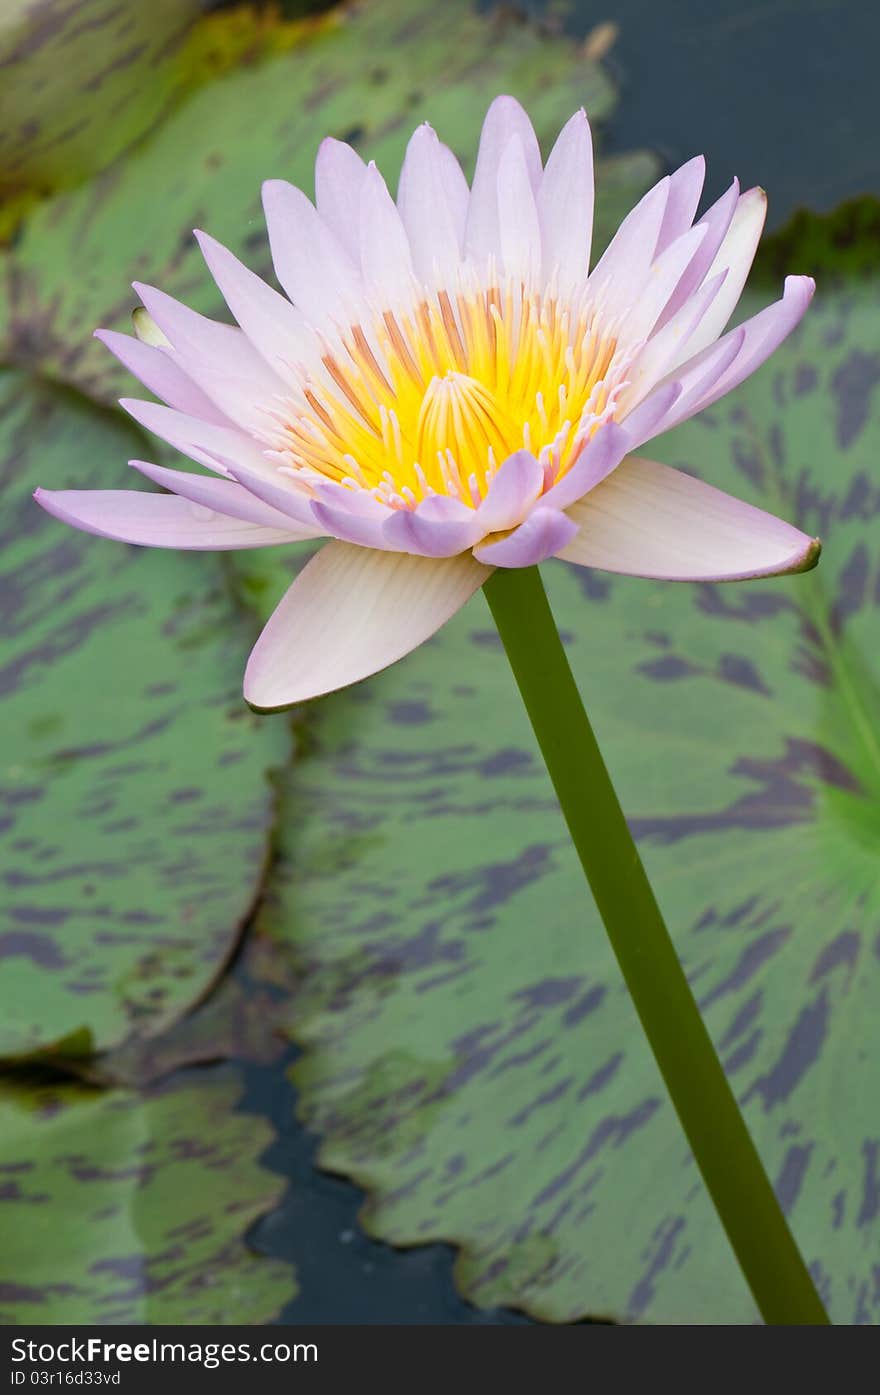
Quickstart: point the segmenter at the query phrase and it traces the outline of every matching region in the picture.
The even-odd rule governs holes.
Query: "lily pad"
[[[244,1239],[252,1222],[277,1203],[287,1184],[257,1161],[274,1136],[268,1123],[238,1111],[242,1083],[232,1067],[178,1080],[169,1088],[145,1096],[126,1091],[98,1092],[78,1084],[32,1085],[7,1081],[0,1091],[0,1222],[4,1239],[0,1271],[0,1321],[4,1324],[250,1324],[271,1321],[297,1292],[293,1268],[280,1261],[258,1257]]]
[[[137,149],[86,186],[46,201],[32,213],[8,262],[8,297],[0,353],[10,362],[38,365],[41,371],[107,402],[132,388],[129,376],[90,335],[95,325],[128,329],[134,297],[127,284],[134,278],[153,283],[213,314],[221,306],[191,233],[194,226],[206,227],[263,273],[269,272],[268,245],[259,204],[260,179],[280,175],[310,190],[317,145],[327,133],[352,141],[390,172],[398,171],[408,136],[419,122],[428,118],[468,165],[472,162],[480,124],[492,94],[510,90],[527,104],[545,146],[575,108],[584,104],[597,125],[609,111],[615,98],[607,75],[569,40],[549,35],[509,13],[479,14],[467,0],[375,0],[343,11],[331,22],[304,21],[294,32],[298,46],[283,54],[233,71],[196,91]],[[603,241],[657,172],[654,156],[639,153],[610,160],[601,173],[598,240]]]
[[[551,1322],[591,1315],[661,1323],[755,1322],[757,1314],[702,1185],[607,945],[481,597],[417,654],[312,711],[308,752],[286,778],[276,876],[258,923],[288,948],[302,979],[287,1029],[307,1050],[295,1069],[305,1122],[323,1135],[321,1163],[366,1187],[365,1225],[397,1246],[442,1239],[459,1245],[458,1283],[476,1304],[510,1304]],[[837,1324],[879,1320],[876,1256],[880,1226],[880,1033],[877,1005],[880,988],[880,495],[877,337],[880,299],[877,279],[822,290],[802,327],[754,380],[654,447],[658,457],[788,517],[826,541],[816,574],[722,587],[650,583],[550,564],[543,568],[569,655],[685,965],[793,1229]],[[746,301],[748,313],[773,296],[768,287]]]
[[[3,661],[0,670],[4,755],[0,780],[2,916],[0,923],[0,1056],[17,1057],[36,1052],[74,1058],[158,1033],[203,997],[227,963],[262,879],[274,806],[266,771],[289,758],[288,730],[251,715],[241,701],[241,672],[256,629],[232,601],[217,558],[128,548],[66,529],[37,508],[30,496],[35,486],[111,485],[129,457],[144,454],[144,438],[118,415],[11,370],[0,376],[0,487],[2,498]]]

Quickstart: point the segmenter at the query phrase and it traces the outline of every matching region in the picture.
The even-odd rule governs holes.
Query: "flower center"
[[[306,375],[275,417],[278,425],[268,442],[279,465],[305,482],[327,479],[366,489],[393,508],[411,507],[432,493],[454,496],[474,508],[484,496],[495,470],[509,454],[524,447],[534,452],[544,466],[546,488],[567,471],[593,430],[613,413],[615,395],[623,385],[623,367],[614,337],[600,332],[593,316],[516,285],[452,296],[442,291],[422,301],[411,315],[383,312],[370,324],[353,326],[323,353],[321,375]]]

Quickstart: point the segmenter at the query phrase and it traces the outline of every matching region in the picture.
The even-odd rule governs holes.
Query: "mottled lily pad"
[[[284,725],[252,716],[241,700],[241,674],[255,628],[233,603],[217,558],[129,548],[74,532],[48,517],[30,498],[34,486],[110,485],[146,444],[139,433],[117,415],[13,371],[0,375],[2,662],[0,666],[0,719],[4,736],[0,799],[2,911],[0,924],[0,1056],[17,1057],[37,1051],[76,1057],[160,1032],[203,996],[227,963],[262,877],[274,802],[266,771],[288,759],[290,742]]]
[[[270,1125],[239,1111],[241,1083],[236,1071],[225,1068],[176,1081],[173,1086],[146,1096],[127,1091],[99,1092],[78,1084],[35,1086],[7,1081],[0,1090],[0,1225],[4,1239],[0,1261],[0,1322],[4,1324],[249,1324],[271,1321],[297,1292],[293,1268],[280,1261],[259,1257],[247,1246],[246,1233],[255,1220],[279,1201],[286,1182],[260,1165],[259,1156],[273,1139]]]
[[[754,1322],[756,1313],[690,1157],[587,894],[482,597],[432,642],[393,668],[313,711],[310,750],[287,778],[276,881],[259,923],[289,947],[303,980],[288,1030],[307,1050],[295,1071],[305,1121],[323,1134],[322,1165],[353,1177],[370,1192],[363,1218],[370,1231],[400,1246],[441,1238],[460,1246],[457,1274],[464,1293],[479,1304],[512,1304],[553,1322],[591,1315],[659,1323]],[[789,517],[826,540],[822,564],[815,574],[718,588],[649,583],[549,564],[543,569],[571,659],[687,969],[785,1209],[836,1323],[878,1321],[876,1258],[880,1225],[880,1048],[877,1005],[880,992],[880,486],[878,413],[880,297],[876,280],[849,289],[824,288],[800,330],[752,382],[656,446],[657,456]]]
[[[259,205],[260,181],[280,175],[311,190],[315,152],[327,133],[352,141],[392,174],[398,170],[407,138],[418,122],[428,118],[469,166],[488,101],[498,91],[511,91],[528,105],[545,146],[572,111],[584,104],[597,125],[613,105],[614,95],[606,74],[568,39],[549,36],[508,13],[479,14],[467,0],[375,0],[342,11],[337,23],[301,27],[298,46],[287,53],[237,70],[199,89],[129,156],[86,186],[46,201],[29,219],[8,266],[9,300],[0,351],[9,361],[30,364],[107,402],[132,388],[130,378],[89,335],[96,325],[127,329],[134,296],[128,284],[133,278],[155,283],[210,313],[220,310],[219,300],[192,236],[192,227],[203,226],[242,254],[258,271],[269,272],[268,246]],[[641,153],[608,161],[601,175],[598,242],[603,240],[657,172],[654,157]]]

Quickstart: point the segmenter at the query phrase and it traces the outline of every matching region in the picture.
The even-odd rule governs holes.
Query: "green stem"
[[[483,587],[579,857],[634,1004],[701,1173],[764,1322],[777,1325],[825,1324],[829,1321],[779,1205],[707,1031],[664,922],[598,746],[561,643],[538,569],[496,570]]]

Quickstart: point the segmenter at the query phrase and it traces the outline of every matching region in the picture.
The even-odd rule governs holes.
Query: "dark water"
[[[580,38],[601,21],[614,20],[620,31],[606,61],[621,86],[621,103],[605,130],[605,150],[652,146],[671,168],[701,150],[710,162],[708,196],[716,197],[737,173],[745,187],[760,182],[770,194],[770,227],[779,227],[800,205],[823,211],[855,195],[880,192],[876,62],[880,44],[880,6],[861,0],[739,0],[739,4],[717,0],[575,0],[560,21],[568,32]],[[512,1312],[480,1312],[458,1298],[452,1280],[453,1251],[439,1243],[399,1252],[362,1234],[356,1217],[364,1195],[347,1182],[318,1173],[314,1166],[316,1140],[295,1122],[295,1095],[285,1075],[290,1058],[272,1067],[249,1067],[245,1110],[270,1118],[279,1136],[263,1161],[291,1181],[284,1203],[255,1227],[249,1239],[256,1249],[295,1264],[302,1292],[279,1318],[285,1323],[520,1324],[528,1320]],[[556,6],[532,3],[527,7],[536,15],[552,13]]]

